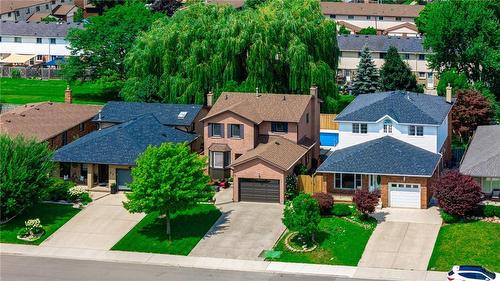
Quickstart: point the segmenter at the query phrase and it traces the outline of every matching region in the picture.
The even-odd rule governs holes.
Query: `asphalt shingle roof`
[[[397,49],[399,53],[417,53],[421,54],[430,53],[423,48],[423,39],[416,37],[402,37],[396,36],[374,35],[337,35],[338,46],[341,51],[361,51],[365,45],[369,48],[371,52],[388,52],[389,47],[393,46]]]
[[[444,121],[452,107],[452,104],[446,102],[444,97],[401,91],[394,91],[390,92],[385,92],[366,94],[360,95],[344,109],[341,113],[336,116],[336,121],[346,121],[375,122],[387,115],[394,119],[397,123],[440,125]]]
[[[152,114],[148,114],[133,120],[91,133],[70,143],[56,151],[53,157],[53,161],[62,162],[83,163],[106,164],[135,165],[135,161],[139,154],[143,152],[149,145],[158,146],[166,142],[177,143],[181,143],[185,142],[190,143],[195,140],[197,136],[174,128],[169,126],[162,125]]]
[[[153,114],[163,125],[178,126],[188,126],[192,124],[195,118],[202,109],[202,105],[184,104],[172,104],[154,103],[132,102],[110,101],[102,108],[100,115],[100,121],[116,123],[123,123],[145,114]],[[178,118],[180,112],[187,112],[186,116],[182,119]],[[99,115],[94,118],[94,121],[98,121]]]
[[[460,172],[467,175],[485,177],[496,177],[500,178],[500,125],[491,125],[489,126],[479,126],[476,131],[464,157],[460,166]]]
[[[317,172],[334,173],[355,173],[368,174],[421,176],[431,177],[441,157],[442,156],[388,136],[377,139],[335,151],[323,162],[317,170]]]
[[[47,23],[43,22],[5,21],[1,21],[0,35],[4,36],[8,35],[15,36],[23,36],[46,37],[60,37],[65,38],[67,35],[70,28],[83,28],[83,24],[79,23]]]

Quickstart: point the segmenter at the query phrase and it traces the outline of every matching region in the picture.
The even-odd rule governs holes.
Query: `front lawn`
[[[358,220],[357,215],[348,217],[358,222],[358,224],[351,222],[339,217],[323,217],[319,225],[320,232],[317,236],[318,247],[311,252],[303,253],[292,252],[285,246],[284,241],[287,235],[285,233],[273,250],[283,252],[279,258],[272,258],[268,260],[287,262],[314,263],[324,264],[357,266],[367,243],[376,225],[375,218],[365,222]],[[362,227],[360,224],[366,225]]]
[[[212,204],[200,204],[193,209],[181,212],[173,215],[171,221],[172,241],[168,241],[168,237],[166,234],[166,219],[158,217],[158,213],[152,213],[148,215],[143,219],[115,245],[111,250],[158,253],[181,255],[188,255],[190,252],[203,237],[215,222],[221,215],[220,211]]]
[[[42,242],[80,211],[80,210],[72,207],[72,205],[66,205],[46,203],[40,203],[25,211],[7,223],[0,225],[0,243],[12,243],[25,244],[38,245]],[[25,225],[26,220],[39,218],[46,233],[39,239],[32,242],[24,241],[17,239],[17,234]]]
[[[442,226],[440,230],[428,268],[431,270],[448,271],[454,265],[480,265],[494,271],[500,271],[500,224],[477,221],[471,221],[472,222],[450,224]]]
[[[0,78],[0,103],[22,104],[48,101],[59,102],[64,102],[64,94],[67,84],[67,82],[63,80],[46,80],[22,79],[4,78]],[[80,103],[101,104],[106,102],[111,99],[117,99],[110,93],[106,93],[105,89],[98,84],[86,82],[87,83],[81,83],[77,82],[71,84],[73,99],[73,103]]]

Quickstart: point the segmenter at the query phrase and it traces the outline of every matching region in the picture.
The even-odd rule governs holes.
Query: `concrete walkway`
[[[417,209],[384,208],[379,210],[373,216],[380,222],[370,238],[358,266],[372,268],[386,268],[408,270],[418,270],[425,271],[432,253],[434,246],[441,224],[441,219],[438,211],[436,207],[423,210]]]
[[[237,203],[232,203],[232,188],[222,190],[216,194],[216,206],[221,210],[222,215],[219,219],[189,254],[191,256],[225,258],[251,260],[262,260],[263,258],[258,256],[264,251],[272,248],[283,232],[285,228],[281,221],[283,206],[278,204],[241,202]]]
[[[99,199],[94,201],[43,242],[40,247],[73,248],[99,250],[109,250],[144,217],[144,214],[131,214],[123,207],[122,202],[127,199],[122,192],[117,194],[109,194],[105,196],[92,196]]]

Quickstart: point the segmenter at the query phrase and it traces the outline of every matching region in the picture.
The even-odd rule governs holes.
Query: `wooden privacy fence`
[[[337,114],[320,114],[320,127],[321,129],[334,130],[338,130],[339,128],[339,127],[338,123],[333,121],[336,117]]]
[[[309,193],[326,192],[327,192],[326,188],[326,184],[323,184],[323,176],[319,175],[314,176],[304,175],[299,175],[297,181],[298,179],[298,186],[299,192]]]

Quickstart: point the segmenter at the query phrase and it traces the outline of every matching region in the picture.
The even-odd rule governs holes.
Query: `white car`
[[[484,268],[480,266],[453,266],[452,270],[448,273],[447,280],[450,281],[491,281],[500,280],[500,273],[491,272]]]

